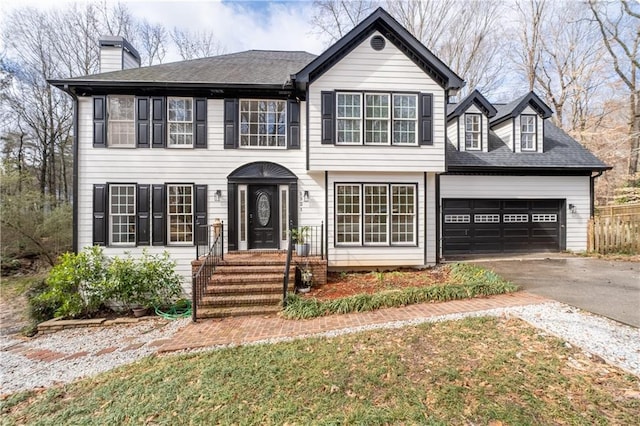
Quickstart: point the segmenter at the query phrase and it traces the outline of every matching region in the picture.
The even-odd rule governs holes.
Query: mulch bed
[[[449,280],[450,270],[447,265],[439,265],[435,267],[420,270],[412,269],[402,269],[384,272],[329,272],[327,278],[327,284],[320,286],[315,286],[303,297],[312,297],[321,300],[331,300],[365,293],[370,294],[382,291],[412,287],[420,287],[444,283]]]

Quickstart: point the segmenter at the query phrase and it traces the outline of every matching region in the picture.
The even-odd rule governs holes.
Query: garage
[[[564,249],[564,227],[565,223],[564,210],[565,201],[557,199],[442,199],[443,255],[483,254],[494,253],[516,253],[550,251],[556,252]]]

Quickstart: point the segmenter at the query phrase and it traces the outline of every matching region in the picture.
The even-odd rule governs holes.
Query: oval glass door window
[[[269,223],[271,213],[270,208],[270,203],[269,198],[266,193],[259,193],[257,200],[257,211],[259,224],[264,227]]]

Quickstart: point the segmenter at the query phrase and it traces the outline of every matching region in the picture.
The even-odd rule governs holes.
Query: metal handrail
[[[221,221],[219,230],[219,234],[214,236],[214,241],[211,245],[208,252],[204,257],[200,266],[196,272],[192,276],[192,321],[197,322],[197,310],[199,302],[201,301],[206,291],[207,284],[214,273],[219,262],[224,259],[223,255],[224,249],[223,245],[224,225]],[[197,250],[198,260],[200,258]]]

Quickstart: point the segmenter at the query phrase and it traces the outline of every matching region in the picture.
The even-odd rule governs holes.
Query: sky
[[[318,55],[324,50],[324,45],[317,35],[311,33],[309,22],[311,15],[311,0],[269,1],[262,0],[256,1],[221,0],[177,1],[155,0],[120,0],[127,6],[134,16],[140,19],[145,18],[152,23],[161,23],[169,29],[176,27],[192,30],[211,30],[225,48],[227,53],[253,49],[292,50],[304,50]],[[63,7],[71,2],[47,0],[0,0],[0,27],[6,18],[7,12],[15,8],[28,6],[40,9],[49,9],[55,7]],[[163,62],[170,62],[180,59],[176,52],[170,52]]]

